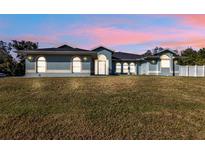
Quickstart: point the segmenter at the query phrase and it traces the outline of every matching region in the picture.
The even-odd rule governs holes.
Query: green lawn
[[[142,76],[138,77],[134,76],[118,76],[114,77],[99,77],[77,78],[4,78],[0,79],[0,139],[205,139],[205,78],[162,77]]]

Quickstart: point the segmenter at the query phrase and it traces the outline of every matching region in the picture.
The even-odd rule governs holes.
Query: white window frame
[[[123,63],[123,73],[129,73],[129,68],[127,67],[129,67],[128,63],[124,62],[126,63]]]
[[[161,68],[170,68],[171,64],[170,59],[170,57],[166,55],[163,55],[160,57],[161,61]]]
[[[130,73],[136,73],[136,68],[135,63],[130,63]]]
[[[74,57],[72,63],[72,72],[75,73],[81,73],[82,71],[82,62],[80,57]]]
[[[116,73],[121,73],[121,63],[116,63]]]
[[[46,62],[46,58],[42,56],[40,56],[39,58],[38,56],[37,63],[37,72],[40,73],[45,73],[46,71],[46,67],[47,63]]]

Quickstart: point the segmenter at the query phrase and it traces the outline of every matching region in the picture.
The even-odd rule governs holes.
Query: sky
[[[67,44],[74,47],[89,49],[93,49],[101,45],[114,50],[119,51],[137,53],[144,53],[146,50],[155,48],[157,46],[181,50],[190,47],[198,49],[204,47],[205,47],[205,15],[55,15],[49,14],[51,15],[0,15],[0,40],[6,41],[10,41],[14,39],[19,40],[23,40],[39,42],[39,48],[50,47],[57,47],[64,44]]]

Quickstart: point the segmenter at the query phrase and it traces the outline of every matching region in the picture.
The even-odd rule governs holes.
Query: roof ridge
[[[137,54],[128,52],[124,52],[120,51],[115,53],[120,53],[131,54],[136,55],[140,55],[142,54]]]
[[[56,48],[73,48],[73,49],[75,48],[66,44],[65,44],[63,45],[62,45]]]

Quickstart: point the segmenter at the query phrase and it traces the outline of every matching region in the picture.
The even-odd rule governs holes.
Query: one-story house
[[[179,56],[177,53],[170,49],[165,49],[158,52],[151,56],[146,56],[137,54],[122,52],[116,52],[110,49],[106,48],[102,46],[96,48],[92,50],[88,50],[79,48],[75,48],[67,45],[63,45],[56,48],[46,48],[34,50],[22,51],[17,51],[17,53],[24,53],[26,56],[25,63],[26,67],[26,76],[31,77],[56,77],[79,76],[102,75],[118,75],[123,74],[146,75],[156,75],[173,76],[178,75],[179,67],[177,60]]]

